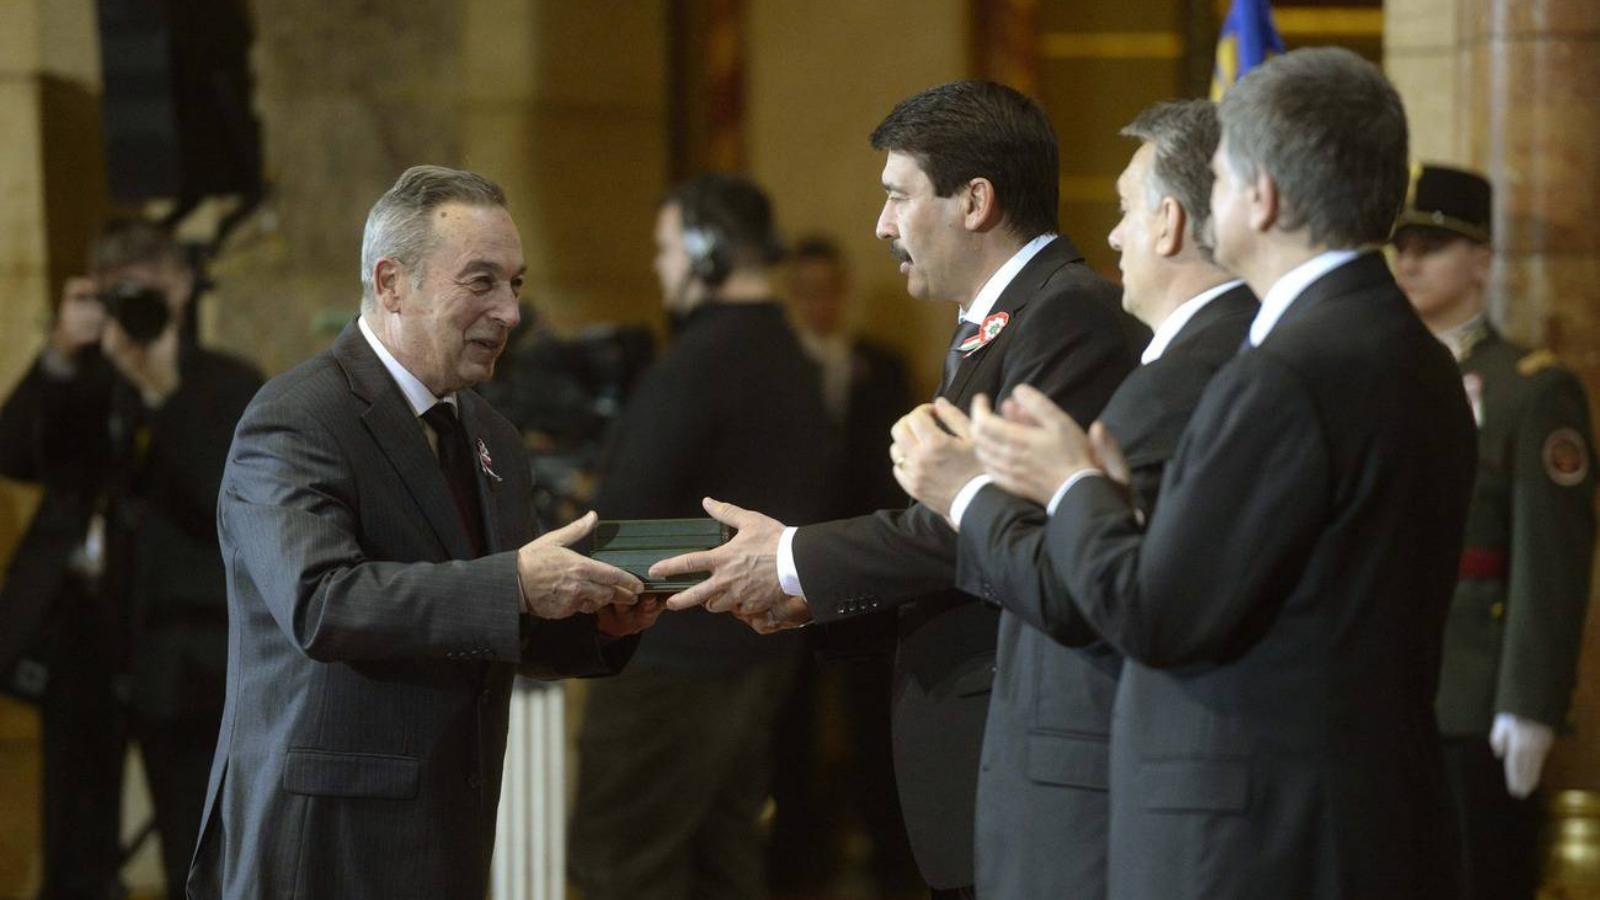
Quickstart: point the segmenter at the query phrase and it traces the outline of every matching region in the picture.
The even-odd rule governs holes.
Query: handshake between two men
[[[889,452],[896,479],[909,495],[940,516],[954,528],[959,527],[958,500],[987,483],[1046,507],[1065,485],[1087,474],[1103,475],[1126,489],[1131,473],[1122,452],[1102,423],[1094,423],[1087,432],[1041,391],[1022,384],[996,410],[984,394],[974,398],[970,417],[944,398],[916,407],[894,424]],[[717,548],[664,559],[649,570],[652,577],[665,578],[700,572],[710,574],[703,582],[665,601],[666,609],[681,610],[699,606],[713,612],[728,612],[762,634],[803,626],[813,619],[805,598],[785,591],[779,565],[787,527],[771,517],[708,497],[702,502],[709,516],[738,530],[732,539]]]

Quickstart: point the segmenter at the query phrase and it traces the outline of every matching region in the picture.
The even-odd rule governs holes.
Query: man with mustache
[[[370,211],[362,244],[362,312],[327,351],[268,383],[249,405],[237,429],[223,478],[217,519],[229,593],[230,633],[226,705],[188,890],[192,898],[484,897],[493,845],[513,676],[606,675],[619,669],[661,607],[641,598],[638,579],[566,549],[593,528],[594,514],[536,538],[529,473],[517,430],[468,388],[488,379],[518,315],[517,298],[525,271],[520,239],[499,186],[472,173],[423,165],[407,170]]]
[[[1032,384],[1078,415],[1094,418],[1134,364],[1147,332],[1118,308],[1118,289],[1091,271],[1069,239],[1058,233],[1058,150],[1052,126],[1036,103],[1010,88],[983,81],[961,81],[930,88],[899,103],[871,135],[873,147],[888,154],[881,178],[887,197],[876,227],[907,276],[908,292],[920,300],[954,302],[959,308],[938,394],[963,407],[976,392],[1005,396],[1018,384]],[[895,666],[892,720],[896,777],[913,853],[936,898],[973,896],[973,820],[980,747],[993,671],[998,612],[955,588],[956,534],[939,514],[921,505],[795,529],[767,516],[707,497],[706,510],[740,531],[727,546],[658,563],[656,575],[710,570],[710,578],[669,603],[737,613],[759,630],[844,622],[884,612],[893,618]]]

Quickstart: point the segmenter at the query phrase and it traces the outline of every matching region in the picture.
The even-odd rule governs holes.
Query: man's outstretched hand
[[[782,590],[777,567],[777,552],[784,525],[768,516],[706,497],[702,505],[712,518],[738,530],[733,539],[714,549],[685,554],[657,562],[649,571],[652,578],[667,578],[702,572],[710,573],[707,580],[667,600],[667,609],[680,610],[701,606],[712,612],[732,612],[748,622],[762,616],[790,599]]]

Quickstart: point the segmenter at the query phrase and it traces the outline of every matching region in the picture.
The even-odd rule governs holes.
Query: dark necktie
[[[474,467],[475,462],[464,431],[451,404],[439,402],[421,416],[437,436],[438,459],[456,506],[475,558],[483,554],[484,546],[483,517]]]
[[[947,356],[944,362],[942,378],[937,396],[943,396],[946,390],[950,387],[963,356],[963,352],[960,348],[962,344],[978,332],[979,325],[962,319],[952,338]]]

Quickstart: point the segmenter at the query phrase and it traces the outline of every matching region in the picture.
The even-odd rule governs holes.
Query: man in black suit
[[[1213,160],[1212,228],[1216,258],[1263,297],[1245,347],[1208,385],[1161,482],[1159,502],[1146,523],[1113,477],[1128,466],[1103,424],[1089,436],[1038,392],[1017,391],[1017,408],[1040,424],[1028,425],[975,406],[973,432],[980,457],[1000,472],[1032,427],[1054,431],[1067,463],[1064,493],[1047,527],[1057,573],[1093,630],[1121,653],[1157,671],[1124,682],[1117,704],[1117,766],[1128,766],[1114,818],[1108,892],[1112,898],[1450,898],[1453,859],[1432,701],[1438,681],[1442,627],[1455,577],[1475,459],[1474,425],[1453,361],[1417,318],[1374,247],[1387,237],[1406,190],[1406,126],[1400,99],[1375,66],[1342,49],[1316,48],[1279,56],[1242,78],[1219,105],[1223,136]]]
[[[896,428],[896,452],[907,460],[895,470],[910,493],[934,510],[947,511],[960,533],[959,587],[1005,606],[1000,622],[996,683],[985,731],[977,810],[977,888],[982,897],[1097,897],[1105,895],[1108,818],[1126,793],[1108,756],[1108,742],[1116,745],[1112,709],[1124,660],[1114,648],[1089,636],[1053,564],[1058,550],[1047,541],[1046,524],[1065,476],[1060,470],[1065,457],[1044,428],[1025,433],[1035,439],[996,472],[1019,493],[1007,493],[987,474],[962,484],[976,462],[970,441],[941,431],[928,412],[919,410]],[[1250,289],[1217,266],[1200,238],[1210,212],[1210,165],[1219,130],[1214,103],[1197,100],[1156,105],[1122,131],[1142,142],[1116,183],[1122,214],[1108,241],[1120,254],[1125,306],[1155,331],[1138,368],[1119,387],[1100,418],[1125,449],[1133,472],[1134,506],[1146,517],[1153,511],[1162,472],[1208,381],[1236,352],[1258,308]],[[970,433],[962,412],[941,402],[935,412],[958,436]]]
[[[481,176],[434,166],[408,169],[370,211],[362,244],[362,311],[328,350],[266,384],[245,411],[228,456],[216,519],[230,588],[227,702],[188,887],[190,898],[330,898],[483,897],[488,888],[513,676],[603,675],[618,670],[661,608],[655,600],[638,600],[639,579],[566,549],[594,526],[594,514],[535,538],[531,480],[518,431],[468,388],[488,379],[515,323],[524,268],[520,239],[499,187]]]
[[[69,279],[44,352],[0,410],[0,474],[43,484],[44,500],[12,562],[0,601],[0,669],[9,691],[40,700],[43,724],[45,897],[105,896],[118,889],[121,784],[127,740],[137,740],[152,800],[169,897],[181,896],[222,707],[226,652],[225,587],[213,516],[232,426],[261,381],[256,371],[236,359],[204,349],[185,326],[196,279],[181,246],[154,224],[129,219],[108,225],[91,245],[91,278]]]
[[[701,516],[700,498],[712,493],[776,511],[793,521],[816,521],[826,513],[836,436],[824,408],[815,366],[807,359],[774,293],[770,270],[783,254],[768,198],[758,186],[738,176],[708,173],[670,191],[657,213],[655,264],[666,308],[678,319],[673,344],[642,377],[616,427],[602,471],[596,507],[607,519],[673,518]],[[771,777],[773,720],[789,693],[801,649],[797,635],[765,640],[732,619],[693,609],[667,616],[642,644],[627,673],[592,686],[579,740],[580,765],[570,853],[571,874],[589,900],[760,896],[764,893],[763,839],[759,821]]]
[[[888,153],[882,181],[888,196],[876,227],[908,278],[908,291],[918,299],[954,301],[961,307],[939,394],[963,406],[977,391],[1006,396],[1017,384],[1035,384],[1081,416],[1094,417],[1136,361],[1142,328],[1118,309],[1116,288],[1092,272],[1066,237],[1056,233],[1058,167],[1055,136],[1038,105],[1009,87],[968,80],[934,87],[901,102],[875,130],[871,142]],[[893,722],[896,779],[918,868],[938,896],[971,896],[973,876],[972,827],[979,752],[993,668],[997,612],[955,588],[956,535],[942,517],[921,505],[796,529],[764,516],[707,497],[707,511],[741,530],[734,540],[710,553],[685,555],[657,565],[658,573],[712,571],[711,577],[670,604],[735,612],[759,630],[838,622],[890,609],[897,610]]]

